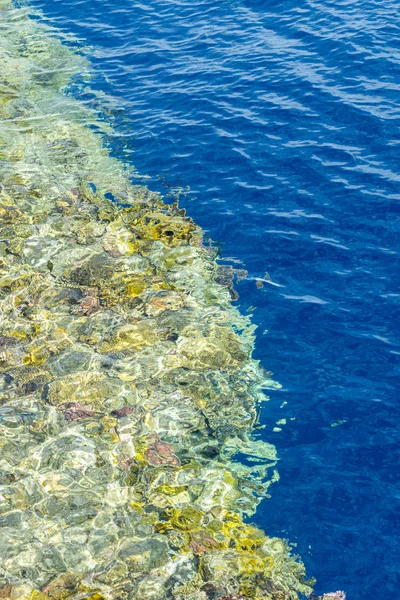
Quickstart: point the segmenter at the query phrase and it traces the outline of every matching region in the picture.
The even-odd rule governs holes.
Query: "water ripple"
[[[268,2],[264,0],[156,0],[147,4],[130,0],[33,0],[56,27],[76,34],[91,50],[98,101],[118,132],[108,138],[115,155],[134,162],[140,176],[148,175],[148,185],[176,197],[221,246],[223,255],[239,258],[250,274],[239,286],[242,309],[252,311],[259,328],[257,355],[283,385],[283,391],[274,393],[263,417],[265,439],[274,438],[281,455],[281,478],[259,519],[269,532],[287,535],[297,546],[322,589],[346,589],[353,600],[397,600],[399,586],[400,528],[398,464],[399,456],[399,339],[398,308],[400,163],[398,158],[400,105],[400,4],[392,0],[309,0]],[[288,424],[272,432],[284,413]]]

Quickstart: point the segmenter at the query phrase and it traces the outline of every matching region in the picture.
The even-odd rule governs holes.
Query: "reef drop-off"
[[[311,593],[312,585],[304,579],[304,568],[284,541],[269,537],[242,519],[251,515],[275,477],[275,448],[251,434],[265,387],[275,386],[251,355],[253,347],[253,326],[232,304],[229,287],[222,285],[214,252],[204,246],[201,229],[176,205],[166,205],[158,195],[132,183],[128,169],[109,155],[102,138],[108,127],[92,109],[66,92],[72,78],[87,70],[86,60],[61,41],[49,27],[30,17],[28,9],[0,0],[0,591],[0,597],[21,600],[71,599],[131,600],[292,600]],[[234,459],[237,454],[247,457],[244,463]]]

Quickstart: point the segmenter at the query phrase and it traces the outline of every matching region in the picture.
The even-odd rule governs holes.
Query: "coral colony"
[[[277,474],[275,448],[251,435],[259,403],[265,398],[262,389],[275,385],[252,357],[253,327],[231,304],[230,288],[221,279],[214,252],[203,245],[201,229],[175,205],[168,205],[144,187],[132,185],[130,173],[105,150],[102,136],[107,126],[84,103],[64,93],[71,78],[86,71],[86,61],[57,38],[52,30],[6,0],[0,0],[0,374],[0,598],[23,600],[71,599],[204,600],[289,600],[312,594],[312,583],[304,579],[304,569],[283,540],[269,537],[243,519],[251,516]],[[326,600],[343,598],[339,593],[325,596]],[[239,452],[246,462],[234,459]]]

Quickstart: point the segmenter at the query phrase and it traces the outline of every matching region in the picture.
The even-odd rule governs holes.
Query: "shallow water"
[[[354,600],[397,599],[399,584],[399,422],[398,247],[400,180],[399,158],[400,14],[396,2],[266,2],[154,1],[150,5],[133,2],[83,0],[33,1],[58,28],[79,35],[98,73],[90,85],[105,93],[97,101],[117,129],[107,140],[115,155],[133,161],[139,174],[148,174],[150,188],[173,193],[187,190],[180,202],[221,247],[224,258],[233,257],[250,275],[237,286],[241,310],[254,312],[253,321],[259,325],[255,354],[283,385],[262,412],[265,438],[278,447],[280,478],[255,518],[271,534],[283,535],[296,542],[310,573],[318,578],[317,590],[345,589]],[[93,97],[80,88],[75,93],[92,104]],[[288,418],[281,431],[273,432],[277,419]],[[256,278],[264,279],[262,288],[256,288]]]

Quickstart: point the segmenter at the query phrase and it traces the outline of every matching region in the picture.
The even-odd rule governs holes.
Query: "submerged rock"
[[[59,41],[52,31],[7,0],[0,0],[1,38],[0,135],[0,411],[0,598],[27,600],[198,600],[293,600],[312,591],[301,562],[292,556],[288,545],[245,523],[276,477],[274,447],[253,438],[252,430],[265,387],[275,385],[252,358],[254,326],[231,305],[233,270],[217,267],[214,253],[202,244],[202,230],[175,205],[169,206],[147,188],[132,185],[124,165],[109,156],[97,131],[107,128],[87,106],[64,93],[71,76],[86,72],[85,60]],[[249,457],[245,464],[234,459],[237,453]]]

